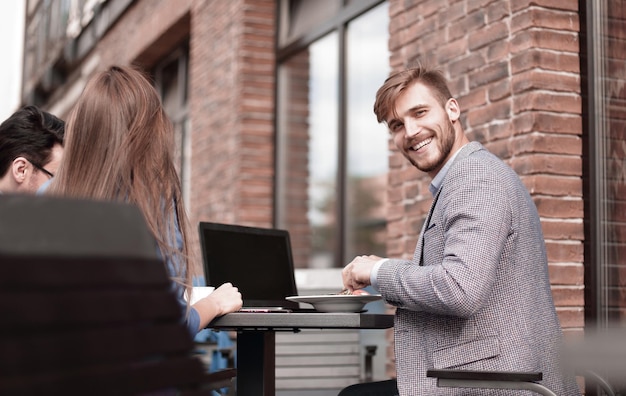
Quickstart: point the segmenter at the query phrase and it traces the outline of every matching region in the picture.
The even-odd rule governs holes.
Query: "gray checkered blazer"
[[[425,377],[428,368],[447,369],[533,371],[543,371],[543,383],[559,395],[580,395],[574,378],[562,375],[557,355],[561,339],[561,331],[551,295],[544,240],[537,210],[527,190],[513,170],[476,141],[462,148],[448,172],[420,235],[412,261],[391,259],[380,268],[377,279],[380,293],[387,302],[397,307],[394,330],[397,377],[400,396],[435,395],[532,395],[532,392],[437,388],[435,379]]]

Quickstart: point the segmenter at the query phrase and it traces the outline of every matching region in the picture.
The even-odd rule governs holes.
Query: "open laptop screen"
[[[205,276],[207,285],[216,287],[226,282],[230,282],[238,288],[242,294],[244,302],[243,307],[274,307],[297,308],[298,304],[284,299],[288,296],[297,295],[289,235],[286,230],[272,229],[206,222],[199,223],[200,242],[202,249]]]

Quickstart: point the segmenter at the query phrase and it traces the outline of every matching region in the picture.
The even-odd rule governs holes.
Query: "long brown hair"
[[[170,259],[175,268],[174,280],[189,287],[194,266],[190,264],[188,222],[183,204],[180,181],[173,162],[174,135],[173,126],[164,111],[158,94],[144,74],[133,67],[113,66],[91,78],[70,114],[66,127],[65,152],[57,174],[47,191],[53,194],[81,198],[134,203],[142,212],[164,258]],[[176,238],[176,225],[182,234],[182,250],[177,249]]]

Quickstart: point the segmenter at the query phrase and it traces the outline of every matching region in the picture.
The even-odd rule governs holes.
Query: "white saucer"
[[[322,312],[361,312],[366,304],[373,301],[382,299],[381,295],[313,295],[311,296],[294,296],[286,297],[287,300],[298,302],[311,304],[315,310]]]

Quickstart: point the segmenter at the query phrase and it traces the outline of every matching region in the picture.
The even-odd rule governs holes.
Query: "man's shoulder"
[[[449,186],[451,185],[458,185],[488,183],[507,183],[520,177],[517,174],[509,165],[478,142],[471,142],[462,148],[446,176],[444,183]]]
[[[508,165],[501,159],[490,151],[479,142],[474,141],[465,145],[458,154],[454,164],[457,169],[459,165],[467,167],[471,163],[470,167],[476,166],[479,167],[493,168],[508,167]]]

